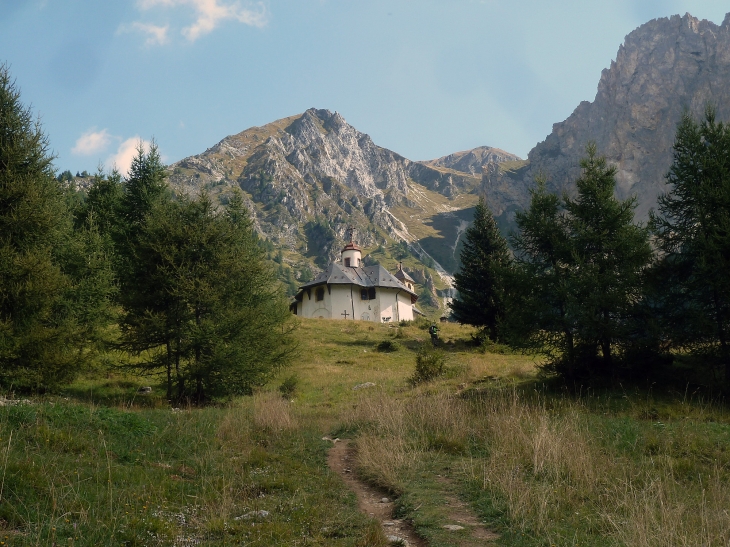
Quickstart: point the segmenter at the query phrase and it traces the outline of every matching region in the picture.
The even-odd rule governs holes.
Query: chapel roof
[[[396,278],[403,281],[410,281],[411,283],[415,283],[415,282],[412,277],[407,274],[402,268],[402,265],[399,265],[399,268],[395,275]]]
[[[341,253],[349,250],[353,250],[362,251],[362,249],[353,242],[351,241],[342,249]]]
[[[363,287],[378,287],[391,288],[403,290],[412,295],[417,296],[415,292],[409,289],[402,282],[380,265],[369,266],[365,267],[346,267],[338,263],[330,263],[326,269],[318,274],[313,280],[300,286],[300,290],[323,284],[352,284]]]

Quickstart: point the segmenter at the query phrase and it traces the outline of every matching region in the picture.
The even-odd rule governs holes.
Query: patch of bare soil
[[[471,530],[471,539],[480,540],[476,543],[469,541],[462,543],[463,547],[467,547],[479,545],[484,545],[484,542],[493,542],[499,539],[500,535],[487,529],[476,517],[466,503],[465,503],[453,494],[453,485],[450,479],[442,476],[437,478],[438,482],[446,488],[443,494],[446,501],[446,508],[445,512],[449,521],[449,525],[461,526]]]
[[[351,490],[356,494],[359,508],[362,512],[380,521],[386,536],[393,536],[402,540],[410,547],[427,547],[427,543],[415,531],[409,522],[393,518],[394,503],[389,499],[388,494],[358,479],[354,472],[354,456],[349,441],[334,442],[334,446],[328,452],[328,464],[331,469],[339,474]]]

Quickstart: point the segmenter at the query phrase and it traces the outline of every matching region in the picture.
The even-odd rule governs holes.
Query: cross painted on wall
[[[347,319],[349,314],[348,313],[346,309],[341,315],[346,319]]]

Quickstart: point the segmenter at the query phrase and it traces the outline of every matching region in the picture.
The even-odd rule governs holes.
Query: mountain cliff
[[[355,228],[358,244],[374,249],[374,260],[412,260],[411,268],[428,266],[441,273],[442,287],[449,285],[449,275],[457,266],[459,237],[477,199],[474,192],[481,184],[481,165],[488,162],[513,161],[518,158],[501,150],[485,147],[452,155],[432,162],[415,162],[375,144],[370,137],[349,125],[339,113],[310,108],[302,114],[286,118],[227,137],[201,154],[186,158],[170,166],[170,183],[180,191],[195,195],[204,190],[225,204],[235,186],[242,189],[258,231],[266,239],[287,252],[281,259],[294,269],[296,278],[301,281],[302,273],[322,266],[337,256],[350,225]]]
[[[537,175],[542,173],[547,177],[549,188],[556,192],[571,191],[580,172],[579,163],[588,142],[595,141],[600,154],[605,155],[610,164],[617,166],[617,194],[621,199],[635,194],[638,198],[637,217],[646,220],[650,208],[655,206],[657,196],[667,190],[664,177],[671,163],[675,130],[684,109],[700,117],[708,103],[716,106],[719,119],[730,120],[730,13],[720,25],[688,15],[651,20],[629,34],[619,49],[615,61],[602,73],[594,102],[581,102],[567,120],[554,124],[552,133],[529,152],[527,164],[511,171],[491,170],[484,174],[483,186],[489,193],[507,193],[520,207],[528,204],[521,200]],[[497,215],[506,213],[506,207],[491,203]]]

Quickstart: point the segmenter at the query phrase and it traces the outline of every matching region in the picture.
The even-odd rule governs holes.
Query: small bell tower
[[[348,228],[350,242],[342,249],[342,262],[345,267],[362,267],[361,250],[354,242],[353,239],[354,228],[350,225]]]

